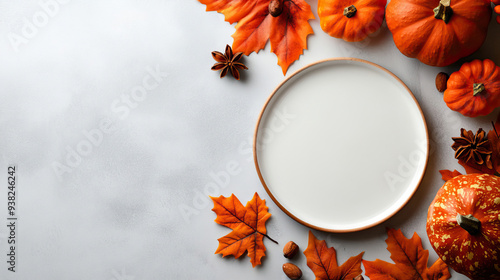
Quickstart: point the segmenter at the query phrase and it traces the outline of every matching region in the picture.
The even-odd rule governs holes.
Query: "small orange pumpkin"
[[[318,7],[318,12],[320,19],[320,24],[322,29],[331,36],[343,39],[349,42],[354,42],[362,40],[379,29],[383,22],[384,18],[385,8],[387,0],[319,0]]]
[[[433,66],[446,66],[476,51],[484,42],[491,17],[491,0],[391,0],[387,6],[386,15],[387,25],[393,36],[394,41],[398,49],[406,56],[419,59],[423,63]]]
[[[478,60],[463,64],[458,72],[453,72],[447,82],[447,88],[444,93],[444,101],[450,109],[457,111],[466,116],[471,117],[486,115],[490,113],[496,108],[500,106],[500,67],[496,66],[494,62],[486,58],[484,61]]]
[[[448,265],[458,272],[464,274],[474,280],[487,280],[500,279],[500,177],[487,174],[470,174],[454,177],[446,182],[436,195],[429,208],[426,229],[430,243],[440,258]]]
[[[492,0],[492,2],[496,5],[494,9],[494,11],[498,14],[500,14],[500,0]],[[500,15],[497,15],[496,19],[497,23],[499,23],[500,25]]]

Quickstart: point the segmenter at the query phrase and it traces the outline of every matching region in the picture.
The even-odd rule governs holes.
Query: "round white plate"
[[[411,92],[402,81],[386,69],[367,61],[351,58],[342,58],[321,61],[307,66],[293,74],[278,86],[266,103],[258,120],[254,141],[254,158],[258,174],[267,192],[278,206],[291,217],[309,227],[332,232],[345,232],[361,230],[385,221],[405,205],[416,190],[422,179],[426,168],[429,150],[427,129],[424,117],[418,103]]]

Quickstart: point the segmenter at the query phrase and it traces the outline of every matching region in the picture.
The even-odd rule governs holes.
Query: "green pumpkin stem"
[[[456,218],[457,220],[458,225],[460,226],[470,234],[473,235],[480,233],[481,223],[478,219],[472,216],[471,214],[465,215],[458,214]]]
[[[486,90],[485,89],[485,88],[483,83],[474,83],[473,86],[473,95],[476,96],[476,95],[481,93]]]
[[[351,18],[352,17],[356,14],[357,10],[355,6],[353,5],[351,5],[345,8],[344,9],[343,15],[347,17],[347,18]]]
[[[453,14],[453,11],[450,5],[451,0],[441,0],[438,7],[437,7],[433,9],[434,13],[434,17],[437,19],[441,19],[447,24],[451,18]]]

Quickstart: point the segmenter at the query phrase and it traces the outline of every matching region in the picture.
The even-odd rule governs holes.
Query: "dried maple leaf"
[[[388,237],[386,241],[388,246],[387,249],[391,254],[391,258],[396,264],[389,263],[378,259],[374,261],[369,261],[363,260],[363,264],[365,268],[365,274],[372,280],[385,280],[389,279],[400,280],[443,280],[451,278],[447,265],[440,258],[429,268],[427,267],[429,251],[423,249],[420,237],[415,232],[411,239],[407,239],[400,230],[387,229]]]
[[[265,204],[265,200],[260,199],[256,192],[253,199],[244,207],[234,194],[227,198],[223,196],[217,197],[211,197],[214,203],[214,207],[212,210],[218,215],[214,222],[234,230],[225,236],[218,239],[219,245],[215,253],[224,255],[223,256],[233,255],[237,259],[247,251],[252,263],[253,267],[261,264],[261,259],[265,254],[266,249],[263,242],[263,237],[267,237],[274,242],[278,243],[266,234],[265,222],[272,216],[267,212],[268,208]]]
[[[334,280],[353,279],[362,273],[361,267],[361,263],[363,252],[356,256],[350,258],[339,267],[337,263],[336,252],[333,247],[328,248],[324,240],[318,240],[310,230],[309,235],[308,248],[303,252],[307,259],[307,265],[313,272],[316,277],[316,280]]]
[[[499,114],[495,123],[492,122],[493,129],[489,131],[485,137],[482,129],[480,127],[476,136],[481,133],[481,138],[487,141],[487,147],[491,152],[484,158],[491,163],[487,164],[480,164],[475,160],[470,160],[466,157],[456,156],[459,160],[458,159],[458,163],[463,166],[467,174],[472,174],[476,173],[496,175],[496,176],[500,176],[500,137],[499,133],[500,129],[500,114]],[[458,148],[459,145],[455,142],[452,148],[458,152],[460,151]],[[464,136],[463,132],[466,130],[461,129],[461,137],[456,137],[452,139],[454,140],[460,138]],[[468,132],[470,135],[471,131]]]
[[[452,171],[448,170],[441,170],[438,172],[440,172],[444,181],[447,181],[457,176],[462,175],[462,173],[461,173],[456,170]]]
[[[308,21],[315,18],[309,5],[303,0],[283,0],[283,10],[279,16],[273,17],[269,12],[269,0],[199,0],[201,3],[206,5],[206,11],[216,11],[225,15],[225,20],[232,24],[237,21],[236,32],[231,36],[235,39],[232,46],[234,52],[243,52],[246,56],[253,52],[258,52],[265,47],[268,40],[271,42],[271,51],[277,55],[279,64],[285,74],[290,64],[297,60],[307,46],[307,36],[314,33]]]
[[[487,137],[491,144],[492,152],[491,160],[493,164],[493,168],[494,170],[497,174],[493,173],[493,174],[498,175],[499,172],[500,174],[500,138],[499,134],[500,128],[500,112],[495,123],[492,122],[493,129],[488,132]]]
[[[490,169],[485,166],[479,166],[476,164],[472,162],[465,162],[462,160],[458,160],[458,163],[463,166],[466,172],[466,174],[472,174],[476,173],[485,174],[493,174],[496,172],[492,169]]]

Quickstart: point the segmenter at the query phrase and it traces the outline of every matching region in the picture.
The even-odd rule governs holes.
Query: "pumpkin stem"
[[[483,83],[474,83],[473,86],[473,95],[476,96],[476,95],[481,93],[486,90],[485,89],[485,88]]]
[[[354,5],[350,5],[352,6],[349,6],[345,8],[344,9],[343,15],[347,17],[347,18],[351,18],[352,17],[356,14],[357,10],[355,6]]]
[[[471,215],[472,214],[464,215],[458,214],[456,217],[458,225],[460,226],[470,234],[473,235],[480,233],[481,222],[476,218]]]
[[[438,7],[437,7],[433,9],[434,13],[434,17],[437,19],[441,19],[447,24],[451,18],[453,11],[450,5],[451,0],[441,0]]]

